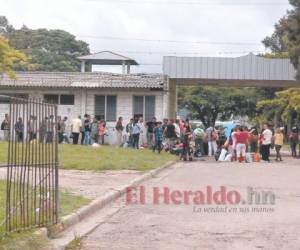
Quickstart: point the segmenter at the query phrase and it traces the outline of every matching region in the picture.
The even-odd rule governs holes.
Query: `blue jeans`
[[[84,141],[83,144],[85,145],[89,145],[90,143],[90,131],[85,131]]]

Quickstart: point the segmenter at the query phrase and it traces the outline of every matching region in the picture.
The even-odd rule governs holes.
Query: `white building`
[[[113,130],[118,117],[123,117],[125,125],[132,117],[139,116],[143,116],[146,122],[154,117],[160,120],[167,116],[167,95],[168,85],[167,78],[160,74],[130,74],[130,65],[134,65],[138,64],[134,60],[109,52],[104,52],[98,54],[91,59],[84,58],[82,71],[84,71],[85,63],[112,65],[120,64],[127,67],[126,74],[121,74],[88,72],[17,72],[17,79],[13,80],[4,75],[0,81],[0,95],[6,95],[18,97],[39,99],[51,103],[58,104],[58,114],[63,117],[68,116],[69,122],[74,118],[80,115],[89,114],[99,119],[106,119],[109,130]],[[8,105],[5,101],[0,99],[0,120],[2,121],[5,113],[8,113]],[[114,143],[114,138],[110,137],[110,143]]]
[[[67,116],[70,120],[80,115],[88,114],[107,121],[110,128],[113,128],[118,117],[123,117],[125,123],[135,116],[143,116],[146,121],[155,117],[161,121],[167,114],[167,83],[163,75],[127,75],[104,73],[65,73],[31,72],[17,72],[17,80],[12,80],[5,76],[0,82],[0,94],[18,97],[39,99],[51,103],[58,104],[58,114],[61,116]],[[8,103],[0,103],[0,119],[3,120],[5,113],[8,113]]]

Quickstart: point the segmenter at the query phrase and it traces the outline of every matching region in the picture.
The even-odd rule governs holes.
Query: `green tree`
[[[11,46],[27,55],[29,64],[25,67],[21,64],[16,64],[14,68],[16,70],[48,71],[80,71],[80,62],[77,58],[78,56],[85,55],[90,53],[88,44],[83,41],[77,40],[75,36],[63,30],[56,30],[38,29],[34,30],[24,26],[20,29],[15,29],[10,25],[5,17],[0,17],[0,32],[7,37]]]
[[[250,118],[254,117],[258,115],[258,111],[256,107],[258,100],[262,100],[272,96],[273,91],[264,89],[250,88],[236,88],[204,86],[198,87],[183,87],[179,88],[178,96],[179,106],[181,108],[186,108],[189,112],[189,117],[192,119],[199,119],[207,128],[210,124],[214,125],[217,119],[224,120],[230,119],[234,116],[247,116]]]
[[[293,7],[293,9],[287,12],[287,15],[280,19],[280,20],[275,26],[275,30],[272,36],[266,37],[263,41],[264,45],[268,48],[274,53],[288,52],[290,58],[297,71],[297,78],[300,79],[300,0],[288,0]]]
[[[4,36],[13,31],[14,29],[12,25],[10,25],[6,17],[4,16],[0,16],[0,35]]]
[[[276,92],[275,97],[271,99],[259,101],[257,104],[257,109],[264,113],[265,116],[270,118],[273,117],[277,123],[284,123],[289,125],[290,127],[296,125],[300,125],[300,89],[295,88],[291,88],[283,91]]]
[[[16,50],[10,46],[7,39],[1,36],[0,37],[0,76],[1,78],[1,74],[6,74],[11,78],[16,78],[13,68],[16,63],[23,63],[23,65],[26,61],[26,56],[21,52]]]

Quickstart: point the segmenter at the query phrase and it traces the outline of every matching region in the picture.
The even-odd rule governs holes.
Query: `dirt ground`
[[[88,198],[94,199],[102,195],[111,189],[117,188],[128,183],[136,177],[140,175],[140,172],[136,171],[128,170],[113,171],[97,172],[88,171],[68,170],[59,170],[59,184],[61,189],[68,191],[74,194],[84,196]],[[6,168],[0,168],[0,179],[6,179]]]
[[[129,249],[160,249],[167,250],[172,249],[227,250],[250,250],[254,249],[279,250],[300,250],[300,244],[300,163],[299,159],[285,158],[283,162],[243,164],[235,163],[217,163],[212,160],[194,162],[178,163],[155,178],[145,183],[145,204],[125,204],[125,197],[115,203],[120,206],[120,210],[95,230],[82,241],[83,249]],[[161,204],[157,205],[153,204],[153,188],[157,187],[162,194],[164,187],[168,187],[170,191],[198,190],[205,191],[207,186],[211,186],[214,191],[218,191],[221,185],[226,187],[227,192],[234,190],[239,192],[245,203],[237,205],[228,204],[224,205],[210,204],[203,205],[185,204],[177,205],[173,203],[163,204],[163,197],[158,198]],[[254,189],[256,193],[269,192],[275,195],[274,204],[248,204],[248,186]]]

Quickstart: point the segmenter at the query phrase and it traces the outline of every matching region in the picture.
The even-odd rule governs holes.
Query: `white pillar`
[[[122,74],[125,74],[126,70],[125,67],[126,69],[126,62],[124,61],[122,61]]]
[[[130,64],[128,62],[127,67],[127,74],[130,74]]]
[[[85,71],[85,62],[83,59],[81,62],[81,72],[84,73]]]

